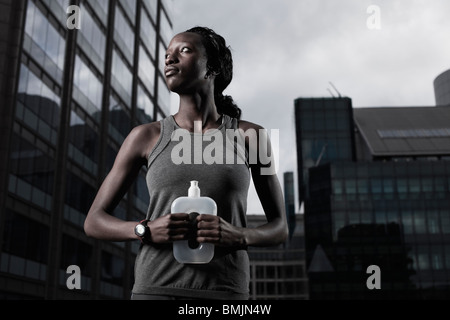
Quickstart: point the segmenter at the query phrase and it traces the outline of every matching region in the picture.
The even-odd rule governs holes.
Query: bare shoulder
[[[257,132],[261,129],[265,129],[260,125],[249,121],[243,120],[239,120],[239,128],[243,130],[245,132],[250,129],[256,130]]]
[[[161,125],[159,121],[156,121],[148,123],[139,125],[133,128],[130,133],[135,135],[138,137],[147,137],[150,135],[159,135],[161,127]]]
[[[159,121],[155,121],[150,123],[139,125],[133,128],[126,139],[126,142],[130,144],[139,149],[141,154],[145,159],[152,149],[156,144],[159,138],[161,129],[161,125]]]

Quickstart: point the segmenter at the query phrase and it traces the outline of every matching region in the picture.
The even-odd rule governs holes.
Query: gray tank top
[[[238,121],[224,114],[222,124],[216,129],[202,133],[191,133],[179,127],[172,116],[162,119],[160,138],[148,157],[147,185],[151,197],[146,218],[153,220],[162,215],[170,213],[171,205],[176,198],[187,195],[191,180],[197,180],[203,196],[211,197],[217,204],[217,214],[225,220],[238,227],[246,227],[246,219],[247,199],[250,177],[246,153],[241,149],[243,136],[236,134]],[[214,299],[249,299],[249,263],[247,251],[241,248],[225,248],[216,246],[213,260],[207,264],[181,264],[173,258],[172,244],[154,244],[141,246],[135,262],[135,281],[132,294],[172,295],[182,297]],[[223,148],[218,147],[221,143]]]

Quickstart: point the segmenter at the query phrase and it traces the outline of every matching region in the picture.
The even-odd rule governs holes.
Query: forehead
[[[177,34],[173,37],[169,45],[169,47],[180,43],[184,43],[199,47],[203,47],[202,41],[202,37],[198,34],[191,32],[185,32]]]

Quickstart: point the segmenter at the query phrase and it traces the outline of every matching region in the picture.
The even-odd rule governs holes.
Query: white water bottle
[[[188,196],[180,197],[174,200],[171,206],[171,213],[189,213],[192,225],[194,226],[194,236],[188,240],[181,240],[173,242],[173,253],[176,260],[181,263],[191,263],[198,264],[207,263],[211,261],[214,255],[214,244],[210,243],[199,243],[195,241],[196,228],[195,219],[198,214],[208,214],[217,215],[217,206],[214,200],[208,197],[200,197],[200,189],[198,186],[198,181],[190,181],[191,184],[188,190]]]

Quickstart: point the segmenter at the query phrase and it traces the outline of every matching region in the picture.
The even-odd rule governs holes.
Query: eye
[[[185,53],[191,52],[191,49],[188,47],[183,47],[180,51],[180,52]]]

